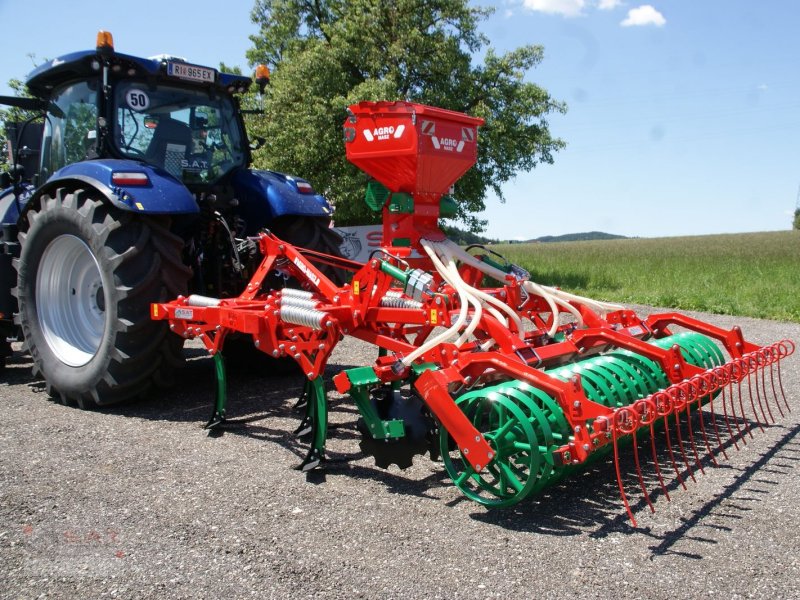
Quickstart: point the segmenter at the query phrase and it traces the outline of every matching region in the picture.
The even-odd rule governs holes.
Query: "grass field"
[[[528,269],[534,281],[563,288],[568,291],[604,300],[763,318],[800,322],[800,231],[716,235],[710,236],[553,243],[501,245],[492,247],[511,261]]]

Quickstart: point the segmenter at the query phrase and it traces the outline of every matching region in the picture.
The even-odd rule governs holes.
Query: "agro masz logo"
[[[364,129],[363,132],[366,139],[369,143],[375,140],[387,140],[391,138],[398,139],[402,137],[406,126],[401,124],[396,128],[392,126],[377,127],[373,129]]]

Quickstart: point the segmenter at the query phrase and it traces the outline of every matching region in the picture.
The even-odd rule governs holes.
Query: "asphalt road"
[[[800,575],[800,473],[800,358],[794,354],[782,367],[786,394],[794,412],[728,451],[716,469],[705,459],[705,473],[683,491],[673,476],[668,481],[671,503],[660,493],[654,497],[656,512],[651,515],[631,479],[626,480],[640,525],[633,529],[622,509],[610,459],[568,479],[538,498],[504,511],[490,511],[463,498],[447,477],[442,464],[419,457],[411,469],[382,471],[359,452],[355,410],[350,401],[331,394],[331,435],[327,470],[306,475],[292,469],[304,456],[304,446],[291,436],[299,417],[291,408],[302,384],[295,376],[267,377],[244,372],[230,374],[230,416],[242,422],[220,437],[209,437],[201,427],[209,415],[213,392],[213,364],[191,348],[181,387],[137,404],[87,413],[47,399],[41,384],[31,378],[26,357],[16,355],[0,379],[0,597],[7,598],[601,598],[797,598]],[[708,317],[724,327],[741,324],[748,338],[763,344],[787,337],[800,341],[799,325],[723,317]],[[328,376],[344,367],[368,364],[375,356],[371,348],[348,340],[337,349]]]

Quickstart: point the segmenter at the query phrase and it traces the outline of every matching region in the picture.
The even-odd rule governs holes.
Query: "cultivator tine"
[[[658,418],[663,417],[665,421],[665,430],[666,428],[666,415],[670,411],[669,396],[659,392],[651,396],[654,411],[650,425],[649,423],[651,446],[657,476],[661,487],[667,500],[670,501],[670,497],[663,478],[657,455],[657,451],[655,439],[655,430],[654,426]],[[676,473],[682,485],[683,482],[676,468]],[[669,454],[672,455],[671,447],[668,443]],[[674,459],[672,456],[672,462],[675,466]]]
[[[310,435],[313,427],[311,415],[307,413],[301,421],[297,428],[293,431],[293,435],[299,438],[302,438]]]
[[[305,399],[305,415],[293,434],[299,438],[310,438],[310,447],[304,460],[295,468],[303,472],[307,472],[319,466],[325,459],[325,444],[327,437],[328,422],[327,399],[322,378],[318,377],[312,380],[305,380],[301,399]]]
[[[293,407],[293,410],[297,410],[304,409],[304,415],[298,427],[293,431],[293,435],[299,438],[307,437],[311,434],[313,426],[312,408],[309,402],[309,397],[313,392],[311,380],[305,379],[303,389],[297,401]]]
[[[295,403],[292,408],[294,410],[306,409],[307,413],[308,400],[310,387],[310,382],[307,380],[305,380],[302,392]]]
[[[742,385],[745,380],[745,376],[747,379],[747,390],[750,403],[756,423],[761,431],[764,432],[763,424],[766,420],[766,416],[763,411],[763,407],[759,406],[761,409],[761,415],[760,417],[754,401],[750,381],[749,373],[746,373],[746,368],[743,361],[740,366],[741,377],[737,382],[737,392],[741,409],[744,413],[744,407],[742,397]],[[751,438],[753,437],[749,421],[745,420],[746,432],[749,433]],[[746,444],[746,439],[742,442]]]
[[[212,409],[212,413],[210,418],[203,428],[208,429],[212,432],[219,430],[226,422],[227,386],[227,380],[223,353],[216,353],[213,358],[215,370],[216,385],[215,388],[215,400]]]

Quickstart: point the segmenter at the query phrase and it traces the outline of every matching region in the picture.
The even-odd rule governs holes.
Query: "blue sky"
[[[569,105],[568,113],[550,117],[551,131],[569,143],[552,165],[544,165],[504,186],[507,203],[488,200],[488,235],[504,238],[525,238],[592,230],[646,237],[789,229],[800,183],[800,6],[795,0],[644,0],[503,0],[493,3],[497,12],[481,26],[495,48],[502,50],[532,43],[545,45],[545,62],[526,76]],[[4,67],[0,80],[0,94],[9,92],[4,83],[11,77],[23,78],[34,66],[27,54],[34,52],[38,60],[93,46],[98,28],[112,31],[118,51],[147,56],[169,52],[194,62],[216,66],[220,61],[247,69],[245,54],[256,28],[250,21],[251,1],[174,0],[168,3],[143,0],[136,2],[26,0],[0,0],[0,21],[5,25],[0,44]]]

